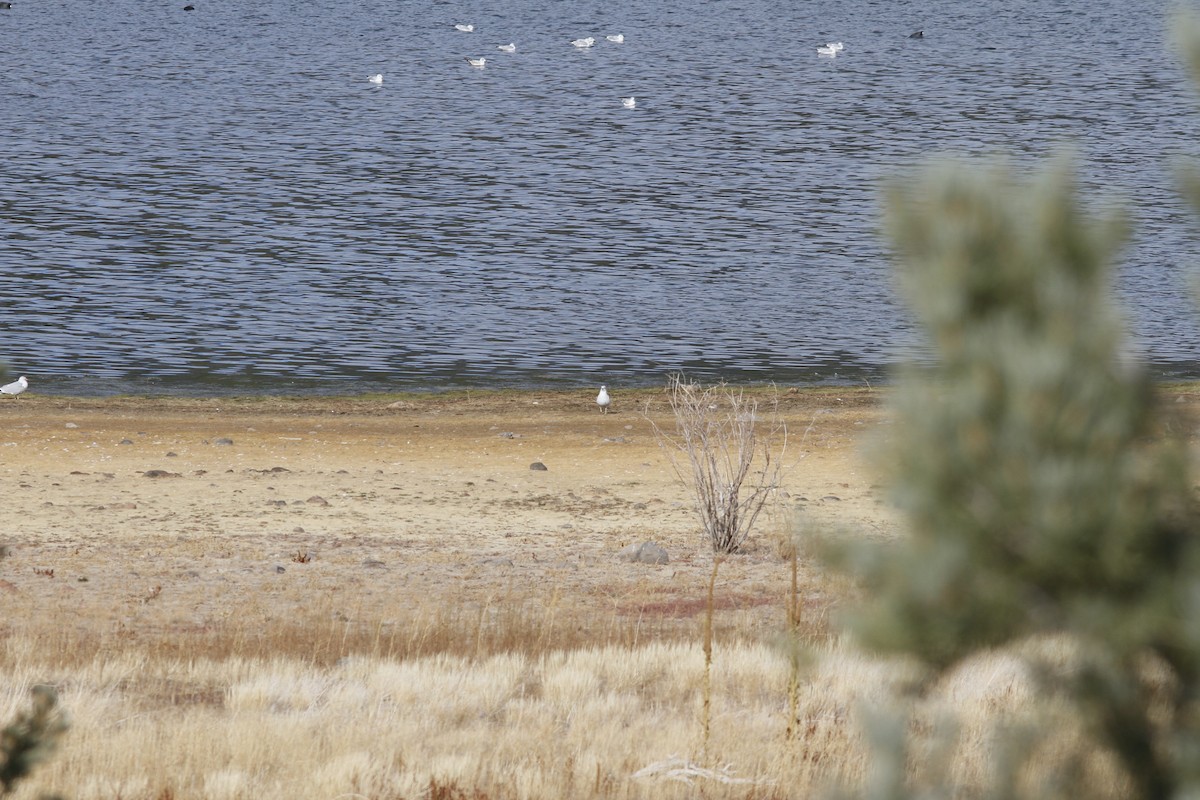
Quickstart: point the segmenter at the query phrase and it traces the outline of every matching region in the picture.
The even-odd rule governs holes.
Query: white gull
[[[11,395],[15,396],[20,394],[27,390],[29,384],[25,376],[20,376],[17,381],[5,385],[0,388],[0,394]]]

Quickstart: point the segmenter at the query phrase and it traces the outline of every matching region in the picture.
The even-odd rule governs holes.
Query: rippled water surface
[[[399,0],[191,0],[169,0],[18,0],[0,16],[0,144],[0,357],[45,391],[337,391],[477,385],[652,385],[673,369],[736,380],[871,381],[910,349],[915,340],[894,293],[886,248],[879,235],[879,185],[942,151],[1010,157],[1023,166],[1073,143],[1084,190],[1099,209],[1125,204],[1136,232],[1121,262],[1120,291],[1138,341],[1160,374],[1200,376],[1200,331],[1189,288],[1200,244],[1173,177],[1179,155],[1195,156],[1200,120],[1192,88],[1166,44],[1167,4],[1105,0],[1069,9],[1045,2],[699,2],[410,3]],[[815,47],[835,38],[847,46],[836,59],[818,58]],[[588,34],[600,41],[585,51],[568,42]],[[467,65],[467,56],[488,58],[483,70]]]

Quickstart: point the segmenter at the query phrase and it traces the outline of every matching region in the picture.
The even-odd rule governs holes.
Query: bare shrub
[[[716,553],[736,553],[742,549],[759,514],[779,485],[781,465],[787,442],[787,428],[778,411],[778,395],[773,393],[766,408],[761,410],[759,401],[724,383],[703,387],[677,374],[669,378],[668,391],[669,401],[675,420],[675,432],[666,432],[651,420],[652,425],[680,480],[692,489],[705,534]]]

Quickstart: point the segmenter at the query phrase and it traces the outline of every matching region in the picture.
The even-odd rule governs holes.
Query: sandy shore
[[[712,563],[688,495],[657,442],[646,415],[666,426],[670,420],[662,392],[618,393],[613,413],[600,415],[589,393],[502,393],[316,400],[67,399],[29,394],[0,405],[0,505],[10,557],[0,564],[0,593],[12,615],[73,620],[77,628],[59,647],[101,639],[163,644],[172,639],[254,619],[265,625],[309,625],[315,615],[370,625],[455,609],[479,609],[516,597],[527,611],[614,620],[689,621],[700,611]],[[779,625],[791,572],[777,544],[799,520],[883,531],[894,524],[860,455],[860,437],[879,422],[878,394],[866,389],[815,389],[781,395],[790,432],[784,493],[756,531],[750,550],[721,567],[718,605],[728,623],[747,631]],[[672,559],[664,567],[618,562],[620,548],[646,539],[664,545]],[[802,569],[801,590],[817,617],[828,610],[821,583]]]

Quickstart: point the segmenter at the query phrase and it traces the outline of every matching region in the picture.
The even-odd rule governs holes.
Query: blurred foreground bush
[[[900,284],[935,353],[932,365],[907,367],[892,394],[893,431],[877,453],[911,525],[908,537],[897,543],[837,547],[833,559],[864,579],[873,600],[851,623],[861,642],[876,652],[910,657],[923,667],[904,712],[873,717],[873,765],[864,790],[868,797],[1198,797],[1200,788],[1200,517],[1188,473],[1187,454],[1130,350],[1113,299],[1112,262],[1125,234],[1121,219],[1094,222],[1081,212],[1069,171],[1060,164],[1024,183],[1000,168],[945,162],[888,195],[888,229],[900,259]],[[1084,746],[1060,747],[1043,720],[996,723],[991,783],[965,786],[953,766],[955,722],[919,732],[911,713],[944,677],[973,657],[999,651],[1023,657],[1046,707],[1067,708]],[[1192,62],[1200,67],[1200,35],[1195,21],[1187,21],[1181,38]]]

